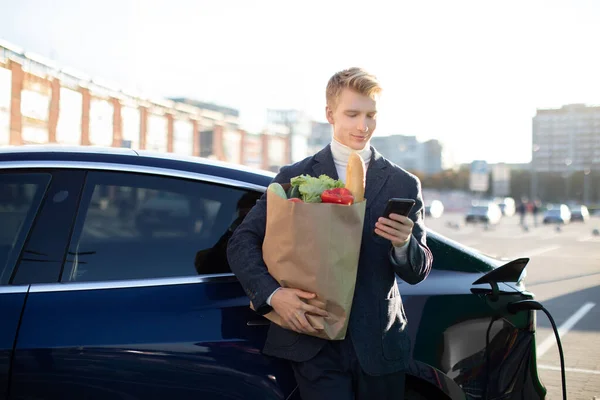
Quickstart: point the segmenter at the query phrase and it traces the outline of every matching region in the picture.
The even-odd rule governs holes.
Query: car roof
[[[552,209],[548,209],[547,208],[546,213],[561,213],[562,211],[562,209],[560,208],[550,208]]]
[[[85,162],[136,165],[134,166],[170,169],[207,174],[225,178],[245,181],[256,185],[267,186],[276,175],[272,172],[221,161],[198,157],[144,150],[135,150],[127,148],[122,148],[95,146],[69,146],[52,144],[44,145],[0,146],[0,168],[3,162],[50,162],[55,161],[59,167],[61,162]]]
[[[26,144],[28,145],[18,145],[0,146],[0,155],[5,154],[42,153],[80,153],[95,154],[130,155],[134,156],[139,154],[135,150],[128,148],[107,147],[101,146],[80,146],[72,145],[54,144],[32,145]]]
[[[494,203],[488,202],[480,203],[482,202],[476,204],[472,204],[471,207],[472,208],[486,208],[493,207],[494,205]]]

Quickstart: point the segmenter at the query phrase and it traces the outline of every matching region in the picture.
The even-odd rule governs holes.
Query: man
[[[228,245],[228,257],[232,271],[236,274],[258,313],[263,315],[274,309],[294,331],[271,324],[264,350],[265,354],[290,360],[303,400],[334,399],[402,399],[404,391],[404,372],[409,362],[410,344],[406,329],[407,322],[395,276],[415,285],[427,277],[432,265],[432,255],[426,244],[422,195],[418,178],[390,162],[369,145],[376,127],[377,103],[381,89],[376,77],[359,68],[352,68],[337,73],[331,77],[326,90],[326,116],[334,131],[332,142],[317,154],[291,166],[283,167],[273,182],[288,183],[292,177],[303,174],[314,176],[324,174],[344,181],[349,154],[354,151],[361,155],[367,166],[365,196],[367,204],[355,291],[346,338],[341,341],[329,341],[305,334],[316,331],[306,319],[306,313],[327,316],[325,311],[304,302],[316,295],[292,288],[282,288],[268,272],[261,251],[266,225],[266,196],[259,201],[233,235]],[[381,217],[388,200],[393,197],[412,198],[416,203],[409,217],[391,214],[389,219]]]

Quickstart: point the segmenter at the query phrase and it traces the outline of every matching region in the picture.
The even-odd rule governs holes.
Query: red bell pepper
[[[344,188],[336,188],[323,191],[321,195],[321,199],[323,203],[329,203],[349,205],[353,204],[354,200],[352,193],[348,189]]]

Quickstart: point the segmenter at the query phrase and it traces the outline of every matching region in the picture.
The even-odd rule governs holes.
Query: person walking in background
[[[532,202],[532,213],[534,222],[534,226],[537,227],[538,225],[538,215],[541,210],[541,201],[538,199],[536,199],[536,200]]]
[[[521,200],[518,206],[517,207],[517,212],[519,215],[519,224],[520,226],[525,227],[525,218],[527,210],[527,199],[525,198],[521,198]]]

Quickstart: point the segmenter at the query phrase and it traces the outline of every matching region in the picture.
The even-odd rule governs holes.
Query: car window
[[[61,280],[65,282],[82,282],[188,276],[230,272],[225,251],[229,236],[261,194],[209,183],[149,175],[106,172],[91,172],[88,176]]]
[[[55,283],[59,278],[68,244],[71,235],[75,213],[79,202],[85,175],[85,171],[68,169],[64,170],[51,170],[52,178],[45,193],[44,200],[35,218],[35,222],[28,235],[18,260],[16,269],[9,283],[16,284]]]
[[[43,173],[6,173],[0,175],[0,284],[8,284],[13,268],[32,225],[46,190],[51,179],[51,175]]]
[[[488,207],[486,206],[476,206],[471,208],[471,213],[479,215],[482,215],[487,214],[488,211]]]

